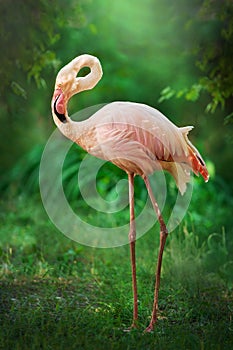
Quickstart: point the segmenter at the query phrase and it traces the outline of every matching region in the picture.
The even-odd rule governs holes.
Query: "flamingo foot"
[[[138,325],[136,321],[133,321],[132,325],[130,327],[131,329],[136,328],[138,328]]]
[[[144,333],[150,333],[154,331],[154,324],[152,323],[150,323],[148,327],[144,330]]]
[[[136,321],[133,321],[133,322],[130,327],[129,327],[125,329],[124,328],[124,332],[129,332],[133,329],[138,329],[138,325]]]

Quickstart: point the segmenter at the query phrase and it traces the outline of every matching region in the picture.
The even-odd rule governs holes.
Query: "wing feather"
[[[174,124],[159,111],[146,105],[127,102],[114,102],[104,106],[85,122],[91,132],[91,141],[85,148],[84,139],[88,140],[88,137],[83,136],[81,144],[87,151],[95,156],[112,162],[127,172],[133,172],[140,175],[146,174],[147,175],[157,170],[165,169],[169,171],[174,177],[180,192],[183,194],[190,179],[190,169],[196,172],[201,171],[193,166],[193,159],[190,155],[194,155],[201,159],[199,154],[188,138],[188,133],[194,127],[188,126],[179,128]]]

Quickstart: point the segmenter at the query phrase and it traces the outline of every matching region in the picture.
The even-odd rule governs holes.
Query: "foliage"
[[[55,49],[57,43],[60,39],[60,32],[62,27],[67,26],[74,16],[77,22],[81,25],[82,21],[81,9],[78,2],[61,0],[55,1],[49,1],[41,0],[35,2],[31,0],[22,1],[4,0],[0,2],[0,43],[3,53],[0,60],[1,64],[0,77],[1,81],[0,92],[0,107],[1,111],[0,118],[1,123],[6,126],[2,130],[2,135],[0,143],[1,151],[1,172],[12,165],[19,156],[42,138],[46,134],[42,126],[43,122],[39,116],[47,114],[47,109],[43,105],[49,103],[45,96],[48,92],[51,77],[58,68],[60,61]],[[45,131],[49,127],[45,125]],[[12,140],[7,144],[6,140]]]
[[[18,194],[24,192],[29,195],[34,193],[38,193],[39,189],[39,167],[42,154],[43,150],[43,145],[36,145],[33,149],[24,155],[15,165],[10,171],[6,172],[4,177],[2,179],[0,187],[0,191],[11,194]]]
[[[169,86],[161,91],[160,103],[161,102],[174,96],[178,98],[184,97],[189,101],[197,101],[203,92],[207,92],[210,98],[205,111],[214,113],[218,106],[231,112],[233,92],[233,70],[232,66],[233,44],[233,4],[231,0],[218,1],[218,0],[197,1],[194,11],[195,15],[190,16],[189,12],[186,19],[186,31],[192,34],[192,41],[190,49],[195,58],[197,67],[199,71],[199,77],[191,86],[176,90]]]
[[[0,72],[1,84],[0,91],[1,97],[5,97],[12,92],[26,100],[28,92],[23,85],[32,79],[36,83],[37,87],[46,87],[45,71],[47,67],[58,68],[59,61],[58,61],[54,50],[55,44],[59,41],[60,37],[59,33],[62,27],[68,24],[68,17],[72,21],[71,13],[76,19],[77,23],[81,24],[82,20],[80,8],[78,4],[73,5],[73,1],[66,2],[63,0],[49,2],[42,0],[35,2],[30,0],[24,1],[1,1],[1,22],[0,26],[1,34],[0,43],[2,48],[7,48],[4,55],[1,56],[1,66],[5,68]]]

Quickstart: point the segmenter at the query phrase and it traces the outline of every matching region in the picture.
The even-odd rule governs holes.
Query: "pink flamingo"
[[[129,237],[132,273],[132,285],[134,302],[132,327],[137,327],[138,319],[137,287],[136,278],[135,246],[136,236],[134,205],[134,175],[140,175],[143,179],[160,225],[160,243],[156,274],[153,308],[150,323],[145,332],[152,331],[157,320],[159,286],[163,252],[168,232],[157,203],[152,192],[148,176],[157,170],[166,170],[172,174],[182,195],[190,178],[190,169],[198,176],[199,172],[207,183],[209,176],[205,163],[197,150],[188,139],[188,133],[193,127],[177,127],[161,113],[157,110],[146,105],[128,102],[115,102],[107,104],[85,121],[75,122],[68,117],[67,104],[70,98],[75,94],[82,91],[92,89],[102,77],[102,69],[99,60],[93,56],[85,54],[77,57],[61,69],[57,75],[54,94],[52,100],[52,113],[55,124],[65,136],[75,142],[92,155],[110,161],[128,173],[129,191],[130,223]],[[90,67],[90,72],[84,77],[77,77],[78,72],[84,67]]]

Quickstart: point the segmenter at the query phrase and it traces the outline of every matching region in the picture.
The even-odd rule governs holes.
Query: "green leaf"
[[[24,98],[25,99],[27,98],[27,94],[26,92],[17,82],[13,81],[11,84],[12,91],[17,95]]]
[[[159,99],[158,100],[159,103],[163,102],[165,100],[171,99],[175,94],[176,93],[174,89],[173,89],[169,86],[165,88],[161,91],[161,95]]]

